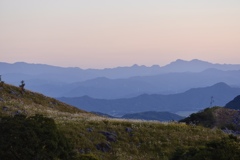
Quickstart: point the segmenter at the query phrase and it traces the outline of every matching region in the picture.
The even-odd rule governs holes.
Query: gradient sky
[[[32,63],[42,63],[60,66],[71,66],[85,68],[100,68],[122,66],[129,66],[135,64],[151,66],[152,64],[164,65],[177,59],[183,59],[187,60],[198,59],[216,63],[240,63],[240,0],[0,0],[0,61],[5,62],[13,62],[22,61]]]

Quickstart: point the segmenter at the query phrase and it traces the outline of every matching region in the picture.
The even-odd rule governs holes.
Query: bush
[[[200,112],[191,114],[190,116],[182,120],[179,121],[182,122],[186,122],[188,124],[193,124],[200,125],[206,127],[212,128],[214,126],[215,122],[214,116],[213,113],[214,110],[218,108],[216,107],[212,108],[207,108]]]
[[[53,119],[45,117],[41,115],[36,115],[28,118],[24,115],[17,115],[13,117],[2,117],[0,121],[0,160],[18,159],[22,159],[26,160],[30,159],[34,159],[38,160],[43,159],[72,159],[73,155],[72,148],[63,134],[59,132]]]
[[[240,156],[240,140],[235,137],[231,135],[228,137],[223,138],[220,140],[211,141],[201,148],[198,147],[182,148],[177,149],[173,156],[172,160],[193,160],[191,159],[198,160],[210,160],[214,159],[221,160],[227,160],[225,159],[232,160],[238,160]]]

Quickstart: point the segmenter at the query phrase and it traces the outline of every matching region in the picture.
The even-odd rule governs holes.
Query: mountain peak
[[[221,88],[225,87],[229,88],[231,87],[227,84],[223,82],[218,82],[220,83],[217,83],[211,87],[221,87]]]
[[[188,62],[186,60],[178,59],[177,60],[170,63],[171,64],[180,64]]]
[[[193,59],[188,61],[188,60],[177,59],[176,61],[172,62],[173,63],[181,63],[179,64],[184,63],[197,63],[200,64],[198,63],[207,64],[211,64],[209,62],[197,59]]]
[[[200,72],[205,70],[209,68],[214,68],[212,63],[211,63],[204,61],[196,59],[195,59],[188,61],[180,59],[175,60],[177,61],[172,62],[169,64],[163,67],[167,71],[173,72],[171,71],[178,72]]]

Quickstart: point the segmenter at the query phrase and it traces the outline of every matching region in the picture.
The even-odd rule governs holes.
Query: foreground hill
[[[185,158],[192,159],[207,157],[211,159],[223,159],[223,156],[234,159],[239,156],[240,151],[236,145],[240,144],[237,139],[229,137],[219,130],[213,130],[196,126],[189,126],[183,123],[163,123],[147,121],[132,121],[104,118],[86,112],[60,102],[56,100],[34,92],[28,91],[22,92],[18,87],[5,84],[0,87],[0,99],[1,115],[0,128],[4,137],[0,137],[1,143],[1,147],[5,146],[9,143],[13,143],[15,150],[9,153],[10,149],[0,151],[0,157],[4,160],[10,158],[1,156],[6,155],[20,159],[24,158],[22,152],[28,157],[36,155],[26,148],[37,146],[38,144],[33,142],[37,140],[39,144],[45,144],[52,146],[51,152],[47,152],[44,147],[40,147],[44,152],[38,156],[47,157],[56,157],[55,154],[62,156],[60,150],[53,150],[57,146],[63,149],[63,145],[68,150],[64,150],[65,156],[73,152],[77,155],[71,159],[86,160],[110,160],[114,159],[119,160],[131,159],[138,160],[149,160],[154,159],[158,160],[179,159]],[[220,147],[208,147],[214,144],[225,144]],[[223,154],[213,154],[210,149],[212,149]],[[73,146],[72,151],[70,152],[71,147],[68,146],[66,140]],[[46,118],[39,116],[34,116],[34,114],[43,114]],[[16,137],[21,137],[16,140],[11,137],[12,133]],[[43,139],[45,135],[48,139]],[[231,152],[226,152],[230,148]],[[42,134],[33,134],[39,132]],[[225,152],[219,152],[223,149]],[[23,114],[28,117],[21,116]],[[19,142],[25,142],[20,144]]]
[[[240,110],[240,95],[239,95],[225,105],[226,108],[236,109]]]
[[[191,89],[183,93],[167,95],[163,95],[155,94],[151,95],[145,94],[132,98],[116,99],[111,100],[101,99],[96,99],[86,96],[83,97],[69,98],[66,97],[58,98],[59,100],[77,107],[89,111],[94,111],[106,113],[111,115],[118,114],[122,114],[138,112],[151,111],[167,111],[171,112],[186,111],[197,111],[202,109],[208,106],[213,105],[224,106],[228,102],[234,97],[240,94],[240,88],[235,88],[231,87],[224,83],[218,83],[210,87],[197,88]],[[214,101],[211,105],[211,97],[212,97]]]
[[[20,91],[22,90],[18,87],[12,86],[13,85],[5,84],[1,83],[0,90],[0,114],[3,115],[14,115],[23,114],[29,116],[35,115],[36,114],[40,114],[51,117],[58,118],[61,116],[66,117],[72,116],[73,115],[80,116],[94,115],[87,112],[66,104],[55,99],[47,97],[41,94],[29,91],[30,90]]]

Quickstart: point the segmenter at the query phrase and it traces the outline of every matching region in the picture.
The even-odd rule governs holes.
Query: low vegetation
[[[164,160],[197,159],[213,159],[213,150],[220,151],[230,148],[232,150],[227,150],[216,158],[220,160],[231,154],[233,158],[238,157],[240,142],[236,137],[226,135],[219,129],[213,129],[195,125],[188,125],[184,123],[173,122],[171,123],[163,123],[156,121],[123,120],[106,118],[89,113],[47,97],[43,95],[31,92],[26,90],[22,93],[20,88],[4,84],[0,89],[0,114],[1,118],[0,122],[1,134],[1,146],[0,159],[34,159],[30,156],[49,156],[49,159],[69,159],[92,160],[151,160],[159,159]],[[13,150],[18,158],[14,157],[8,157]],[[14,139],[9,135],[13,135],[20,138]],[[48,159],[41,157],[35,159]],[[8,146],[17,147],[12,149]]]
[[[57,127],[53,119],[45,117],[38,115],[27,117],[23,115],[16,115],[13,117],[2,117],[0,123],[0,152],[1,160],[6,160],[23,159],[27,160],[34,159],[71,159],[74,157],[73,150],[68,141],[62,133],[58,131]]]
[[[221,107],[214,107],[210,108],[207,108],[201,112],[195,113],[189,116],[189,117],[182,120],[179,122],[185,122],[188,124],[194,125],[198,125],[209,128],[218,128],[228,133],[233,133],[231,134],[239,135],[240,133],[240,111],[238,110]]]

